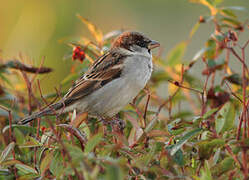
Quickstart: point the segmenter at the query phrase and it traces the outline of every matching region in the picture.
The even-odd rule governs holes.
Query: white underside
[[[67,112],[74,109],[78,112],[87,112],[91,115],[94,116],[111,117],[118,113],[121,109],[134,99],[141,90],[143,89],[150,78],[152,71],[152,58],[151,54],[147,52],[134,53],[129,57],[125,60],[124,68],[121,77],[114,80],[106,84],[106,85],[82,99],[80,102],[74,104],[66,109]]]

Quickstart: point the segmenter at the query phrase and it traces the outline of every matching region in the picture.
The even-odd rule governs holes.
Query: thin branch
[[[249,42],[249,38],[246,43],[242,46],[242,49],[244,49],[248,46]]]
[[[196,89],[195,89],[188,87],[184,86],[177,81],[173,81],[169,80],[167,81],[175,85],[176,86],[177,86],[181,88],[196,92],[200,94],[204,93],[203,92]]]
[[[237,99],[242,103],[243,103],[243,102],[240,97],[239,97],[233,92],[231,88],[227,82],[227,80],[225,80],[225,83],[228,88],[233,96]]]
[[[150,94],[148,94],[148,95],[145,107],[144,112],[144,116],[143,116],[145,124],[146,127],[146,119],[147,111],[150,99]]]
[[[31,101],[33,96],[32,89],[32,85],[25,72],[23,71],[21,71],[22,74],[26,84],[28,92],[28,103],[29,107],[28,105],[29,113],[30,116],[32,112],[32,108]]]
[[[11,110],[10,110],[7,108],[1,105],[0,104],[0,108],[7,112],[8,113],[9,121],[9,137],[12,142],[16,142],[15,138],[12,131],[12,123],[13,119],[12,115]],[[16,180],[18,178],[17,174],[17,170],[15,166],[14,168],[14,172]],[[14,161],[15,159],[15,152],[13,148],[12,153]]]
[[[245,72],[246,70],[248,77],[249,75],[249,71],[246,64],[245,63],[243,59],[243,58],[240,57],[233,48],[231,48],[227,47],[227,49],[231,51],[234,56],[241,62],[245,69]]]
[[[233,152],[229,145],[226,144],[225,147],[228,152],[232,157],[236,163],[237,163],[242,170],[244,169],[242,164],[237,157]]]
[[[53,100],[49,103],[48,103],[42,94],[41,85],[40,87],[40,82],[41,81],[37,80],[38,87],[41,99],[43,100],[44,103],[45,101],[46,107],[44,107],[44,108],[48,107],[55,102],[58,97],[58,93],[57,96],[53,99],[55,100]],[[54,110],[51,106],[51,109],[53,112],[55,116],[56,114],[55,108]]]
[[[80,142],[82,151],[84,152],[84,146],[86,145],[84,145],[86,142],[87,141],[84,134],[82,134],[80,130],[76,128],[71,125],[65,124],[61,124],[57,125],[57,126],[65,128],[65,129],[77,138]]]
[[[39,68],[24,64],[17,60],[11,60],[6,63],[1,65],[0,64],[0,69],[9,68],[15,69],[31,73],[36,73],[41,74],[48,73],[52,72],[52,69],[47,67],[39,67]]]
[[[63,142],[57,132],[50,120],[48,118],[47,122],[49,123],[50,128],[51,128],[53,133],[56,137],[57,140],[60,145],[61,145],[63,154],[65,154],[67,156],[68,160],[78,179],[84,179],[81,173],[80,175],[79,173],[72,163],[70,162],[72,162],[72,158],[69,153],[66,149],[66,148]],[[42,93],[40,86],[39,79],[38,81],[38,85],[40,93],[42,100],[44,100],[45,104],[47,104],[48,107],[49,105],[43,96]],[[64,157],[63,155],[63,158],[64,164],[66,163]],[[52,109],[54,112],[56,111]]]

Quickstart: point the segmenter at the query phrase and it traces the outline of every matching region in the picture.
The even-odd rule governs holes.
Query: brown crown
[[[152,41],[149,38],[145,37],[142,33],[136,32],[125,32],[118,36],[113,43],[112,47],[114,48],[117,47],[121,47],[126,49],[130,49],[130,46],[135,45],[133,44],[143,47],[148,47],[148,44]]]

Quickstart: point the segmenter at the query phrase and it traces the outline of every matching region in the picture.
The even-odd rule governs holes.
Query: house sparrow
[[[58,102],[49,106],[43,110],[35,113],[19,121],[19,124],[25,124],[37,118],[47,115],[52,115],[61,112],[67,112],[76,109],[77,112],[87,112],[91,116],[106,118],[112,117],[120,111],[125,106],[135,98],[139,92],[143,89],[150,78],[153,69],[151,49],[161,46],[158,42],[151,40],[138,32],[125,32],[118,36],[114,41],[110,50],[96,60],[85,74],[79,78],[69,90],[67,94]]]

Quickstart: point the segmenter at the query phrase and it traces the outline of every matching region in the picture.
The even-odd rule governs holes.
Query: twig
[[[167,81],[175,85],[176,86],[181,87],[179,88],[187,89],[191,91],[198,92],[196,93],[202,94],[203,92],[196,89],[195,89],[188,87],[184,86],[177,81],[173,81],[169,80]]]
[[[16,142],[15,138],[12,131],[12,119],[13,121],[11,110],[10,110],[7,108],[1,105],[0,104],[0,108],[7,112],[8,113],[9,121],[9,137],[12,142]],[[16,180],[18,178],[17,174],[17,170],[15,166],[14,168],[14,172]],[[15,152],[13,148],[12,153],[14,161],[15,159]]]
[[[35,79],[41,70],[39,69],[42,69],[43,63],[44,65],[45,57],[43,57],[39,66],[39,67],[34,75],[31,80],[31,83],[33,83]]]
[[[245,72],[246,70],[248,77],[249,75],[249,71],[246,64],[245,63],[243,59],[243,58],[240,57],[233,48],[227,47],[227,49],[231,51],[234,56],[240,61],[245,69]]]
[[[249,43],[249,38],[246,43],[243,45],[241,49],[245,49],[248,45]]]
[[[243,103],[243,102],[240,97],[239,97],[234,93],[229,85],[228,84],[226,79],[225,82],[225,83],[228,88],[233,96],[237,99],[242,103]]]
[[[61,145],[63,153],[64,154],[67,156],[68,160],[69,161],[71,166],[74,171],[76,176],[77,176],[78,179],[84,179],[82,175],[80,174],[79,173],[72,163],[71,164],[72,160],[72,159],[70,155],[66,149],[65,145],[64,144],[54,127],[50,120],[48,119],[47,123],[48,122],[50,127],[51,128],[54,135],[55,135],[58,142]],[[38,85],[40,93],[40,95],[42,99],[45,103],[45,105],[46,103],[48,108],[49,106],[49,105],[43,96],[42,93],[40,86],[39,79],[38,81]],[[64,164],[66,163],[64,157],[63,155],[63,158]],[[53,113],[56,113],[54,109],[51,109],[55,112]]]
[[[0,69],[9,68],[15,69],[31,73],[36,73],[41,74],[48,73],[52,72],[52,69],[47,67],[41,67],[39,68],[24,64],[17,60],[11,60],[7,62],[7,63],[0,65]]]
[[[243,115],[242,113],[244,128],[242,138],[244,143],[247,137],[247,133],[246,129],[249,128],[248,126],[247,128],[247,117],[246,100],[246,82],[246,70],[248,70],[246,65],[245,62],[245,58],[244,49],[242,49],[242,59],[241,59],[243,63],[242,68],[242,81],[243,97]],[[246,148],[242,148],[242,160],[244,168],[244,175],[246,179],[248,177],[247,160],[247,150]],[[237,58],[239,59],[238,56]]]
[[[66,148],[63,142],[58,134],[50,120],[48,118],[47,122],[48,122],[50,127],[52,130],[52,131],[56,137],[57,140],[60,145],[61,145],[62,149],[62,153],[66,155],[68,159],[68,161],[74,171],[76,176],[77,176],[77,179],[84,179],[80,173],[79,175],[79,173],[72,163],[72,158],[66,149]],[[64,163],[66,163],[65,161]]]
[[[130,103],[130,104],[135,110],[138,116],[142,127],[145,127],[144,121],[144,117],[141,111],[134,103]]]
[[[36,137],[39,141],[40,124],[40,120],[42,119],[38,118],[37,126]],[[37,159],[37,149],[39,148],[35,147],[34,150],[34,160],[35,166],[36,168],[38,166],[37,162],[38,164]]]
[[[21,71],[21,72],[26,83],[27,88],[28,92],[28,103],[29,107],[28,105],[29,112],[29,116],[30,114],[31,116],[32,110],[31,100],[33,96],[32,89],[32,85],[25,72]]]
[[[242,164],[237,157],[232,151],[232,150],[229,145],[226,144],[225,147],[228,152],[232,157],[234,160],[239,166],[242,170],[244,169]]]
[[[206,95],[208,82],[209,80],[209,78],[211,74],[208,74],[205,81],[203,89],[201,96],[201,101],[202,105],[201,110],[201,116],[203,116],[206,110],[206,106],[205,97],[204,96]],[[202,59],[202,61],[206,64],[207,68],[208,66],[206,62],[206,60],[203,56]]]
[[[84,135],[82,134],[80,130],[76,128],[71,125],[65,124],[60,124],[56,126],[62,127],[64,128],[77,138],[80,142],[82,151],[84,152],[84,144],[86,143],[86,139]]]
[[[172,95],[166,100],[165,101],[165,102],[160,105],[158,109],[156,114],[154,115],[157,116],[158,116],[164,106],[173,99],[178,92],[179,92],[180,88],[179,85],[177,89],[173,94],[174,95]],[[181,79],[179,84],[182,84],[183,82],[184,67],[182,64],[181,75]]]
[[[150,94],[148,94],[148,95],[145,107],[144,112],[144,117],[143,115],[145,126],[146,128],[146,118],[148,106],[150,99]]]
[[[41,85],[40,87],[40,82],[41,81],[37,80],[38,87],[41,99],[43,100],[44,103],[45,101],[46,107],[42,108],[45,109],[47,107],[48,107],[55,102],[58,97],[58,93],[57,96],[53,99],[55,100],[53,100],[49,103],[48,103],[42,94]],[[55,116],[56,114],[55,108],[54,110],[52,107],[50,107],[54,114]]]

